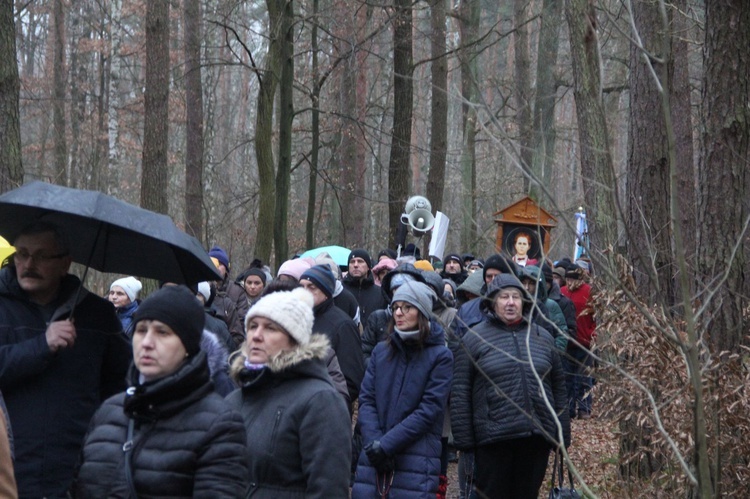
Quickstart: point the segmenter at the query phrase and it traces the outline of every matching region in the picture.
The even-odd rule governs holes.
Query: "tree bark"
[[[146,77],[144,111],[144,125],[141,194],[141,204],[144,208],[164,214],[168,213],[167,191],[168,175],[168,110],[170,66],[169,59],[169,0],[147,0],[146,11]]]
[[[430,162],[426,190],[426,197],[431,202],[433,214],[443,209],[443,200],[446,164],[448,126],[447,122],[448,112],[448,96],[447,92],[448,70],[448,59],[446,55],[446,0],[433,0],[431,7],[431,29],[430,40],[432,61],[431,66],[431,107]],[[422,255],[427,256],[431,233],[428,233]]]
[[[54,182],[60,185],[67,185],[67,166],[68,156],[66,136],[65,101],[66,92],[65,61],[65,17],[63,9],[62,0],[53,0],[53,18],[54,34],[53,55],[53,115],[54,137]]]
[[[292,126],[294,115],[293,91],[294,75],[293,0],[280,0],[282,14],[280,38],[281,77],[279,89],[280,93],[279,106],[279,145],[278,166],[276,176],[276,217],[274,225],[274,242],[276,262],[279,264],[289,258],[287,222],[288,218],[290,186],[292,144]]]
[[[646,52],[631,42],[629,83],[630,91],[630,106],[627,191],[628,195],[628,252],[634,268],[634,277],[639,290],[648,304],[660,303],[667,314],[674,303],[674,284],[675,273],[672,249],[672,230],[670,222],[670,165],[669,146],[663,108],[669,105],[668,93],[672,86],[672,77],[662,78],[671,74],[672,59],[671,52],[663,53],[663,47],[670,47],[669,41],[662,38],[672,36],[667,27],[663,25],[658,2],[633,2],[634,23]]]
[[[255,255],[263,261],[270,261],[274,234],[273,229],[275,222],[275,171],[273,147],[273,123],[274,101],[280,73],[279,37],[281,20],[277,0],[266,0],[269,18],[269,46],[262,77],[259,76],[260,87],[258,97],[256,116],[255,139],[256,159],[258,166],[259,188],[259,196],[258,223],[256,229],[256,242]],[[283,262],[276,262],[277,267]]]
[[[201,72],[201,32],[202,18],[200,0],[184,0],[184,37],[185,73],[186,122],[186,151],[185,164],[186,184],[185,197],[186,231],[200,240],[203,240],[203,175],[204,165],[203,161],[204,151],[203,94]]]
[[[472,247],[476,239],[476,135],[477,119],[476,106],[478,99],[478,79],[476,39],[479,27],[481,6],[478,0],[468,0],[461,3],[459,14],[459,26],[461,45],[459,56],[461,71],[462,117],[461,182],[462,186],[461,199],[462,208],[461,243],[462,248],[473,251]]]
[[[319,11],[319,0],[313,0],[313,5],[311,35],[311,67],[312,77],[311,110],[311,139],[310,172],[308,186],[308,201],[307,206],[305,239],[307,248],[314,248],[314,226],[317,189],[317,184],[320,138],[320,96],[321,86],[320,82],[319,57],[318,23],[320,19],[318,15]]]
[[[597,32],[597,22],[593,0],[569,0],[566,6],[566,15],[569,31],[575,85],[574,90],[581,151],[581,171],[590,237],[591,256],[595,263],[604,264],[602,259],[607,249],[616,245],[617,227],[615,187],[615,179],[607,125],[602,98],[599,46]],[[609,251],[606,258],[611,258]]]
[[[750,3],[740,0],[707,0],[704,55],[703,107],[705,125],[701,139],[702,152],[699,167],[699,184],[698,281],[700,286],[715,293],[706,305],[704,323],[714,347],[718,350],[735,350],[743,341],[745,326],[742,312],[745,301],[742,294],[747,268],[743,247],[748,241],[747,223],[750,210],[750,53]]]
[[[413,99],[412,76],[413,72],[412,55],[412,17],[411,2],[407,0],[395,0],[395,7],[393,37],[394,96],[393,129],[388,173],[389,181],[389,239],[394,242],[394,247],[398,244],[397,237],[398,228],[410,187],[410,167],[411,126]]]
[[[16,53],[16,34],[14,20],[14,2],[10,0],[0,0],[0,152],[0,194],[19,186],[23,180],[23,169],[22,165],[19,108],[20,81]]]
[[[516,111],[515,120],[518,131],[518,141],[521,163],[524,169],[530,168],[532,163],[532,140],[531,83],[528,28],[526,24],[528,20],[528,0],[514,0],[514,30],[513,34],[514,46],[514,67],[515,99]],[[531,183],[528,175],[523,175],[524,191],[530,192]]]
[[[365,157],[360,152],[361,146],[365,139],[361,132],[360,115],[364,116],[364,111],[359,108],[360,97],[359,92],[367,90],[360,87],[359,79],[365,77],[366,66],[359,66],[359,50],[351,50],[356,47],[358,35],[364,30],[359,18],[364,10],[360,8],[357,16],[351,14],[351,2],[336,2],[337,23],[340,27],[336,35],[339,40],[338,52],[343,59],[339,67],[339,89],[338,102],[341,124],[338,134],[340,141],[335,159],[340,173],[340,182],[338,182],[342,236],[340,240],[344,246],[354,248],[364,246],[365,225],[363,221],[365,188]]]
[[[552,187],[552,174],[555,157],[556,134],[555,113],[557,86],[556,75],[559,47],[559,29],[562,19],[562,0],[544,0],[542,9],[537,58],[537,86],[533,116],[533,133],[531,169],[544,187],[548,189]],[[532,183],[530,187],[530,194],[533,199],[542,200],[542,191],[539,186]]]

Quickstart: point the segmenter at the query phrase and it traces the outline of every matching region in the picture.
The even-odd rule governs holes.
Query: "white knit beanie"
[[[305,345],[309,342],[314,321],[313,308],[314,301],[311,293],[303,288],[296,288],[291,291],[280,291],[271,293],[263,297],[250,308],[245,318],[245,328],[252,317],[260,316],[273,321],[279,325],[293,338],[301,345]]]
[[[135,301],[138,295],[142,288],[141,282],[133,276],[129,276],[124,278],[118,279],[113,282],[110,287],[110,292],[114,286],[118,286],[122,288],[129,298],[131,302]]]

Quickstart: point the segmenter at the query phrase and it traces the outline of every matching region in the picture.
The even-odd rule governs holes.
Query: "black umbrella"
[[[58,226],[69,236],[72,258],[76,262],[103,272],[121,273],[179,283],[193,284],[201,281],[222,279],[207,253],[197,240],[176,227],[170,217],[137,207],[96,191],[73,189],[36,181],[0,195],[0,234],[10,241],[14,240],[23,228],[36,221],[46,221]]]

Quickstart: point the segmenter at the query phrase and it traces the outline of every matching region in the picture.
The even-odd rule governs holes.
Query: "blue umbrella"
[[[348,260],[351,250],[342,246],[332,245],[308,250],[301,254],[300,257],[308,257],[315,258],[322,253],[327,253],[337,265],[346,267],[348,264]]]

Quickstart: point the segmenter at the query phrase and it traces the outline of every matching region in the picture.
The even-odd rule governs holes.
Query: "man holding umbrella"
[[[130,351],[121,334],[121,326],[110,303],[83,288],[79,278],[68,273],[72,260],[66,235],[49,222],[35,222],[18,233],[13,242],[16,250],[10,264],[0,271],[0,388],[5,398],[14,435],[16,477],[20,497],[64,497],[74,475],[74,470],[89,420],[103,399],[125,389],[125,374],[130,362]]]

